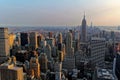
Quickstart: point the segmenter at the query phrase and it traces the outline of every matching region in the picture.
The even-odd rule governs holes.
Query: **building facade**
[[[10,49],[9,42],[8,28],[0,28],[0,62],[5,60],[7,56],[9,56]]]
[[[104,66],[105,52],[105,47],[106,43],[104,38],[102,38],[92,37],[90,43],[90,57],[91,65],[96,66]]]
[[[72,71],[75,67],[75,61],[74,52],[74,48],[72,46],[72,33],[70,32],[68,32],[66,36],[66,53],[65,58],[63,62],[63,68],[69,70],[67,71]]]
[[[17,67],[12,64],[9,64],[5,63],[1,65],[0,68],[0,80],[24,80],[23,68],[21,67]]]
[[[30,39],[30,46],[32,50],[36,50],[34,49],[38,48],[38,44],[37,41],[38,43],[37,38],[37,33],[35,32],[31,32],[29,37]]]
[[[22,46],[26,46],[24,45],[29,44],[29,38],[28,33],[20,33],[21,45]]]
[[[86,23],[85,14],[84,17],[82,21],[82,25],[81,36],[81,40],[82,42],[86,42],[87,40],[87,28],[86,30],[87,26]]]

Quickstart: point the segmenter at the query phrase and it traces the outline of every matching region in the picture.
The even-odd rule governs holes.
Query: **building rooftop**
[[[4,63],[0,65],[0,69],[10,69],[14,67],[14,65],[12,64]]]
[[[23,53],[23,54],[27,52],[27,50],[21,50],[17,52],[19,53]]]
[[[104,69],[98,68],[97,71],[97,78],[110,80],[115,80],[114,76],[113,75],[113,71],[109,69]]]
[[[105,41],[105,38],[93,37],[92,36],[91,40],[100,40]]]
[[[15,64],[13,64],[4,63],[0,65],[0,69],[6,69],[17,70],[21,70],[23,68],[21,67],[17,67],[13,65]]]

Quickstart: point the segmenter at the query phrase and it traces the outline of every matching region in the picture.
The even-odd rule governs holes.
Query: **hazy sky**
[[[42,25],[47,26],[65,25],[70,25],[72,26],[81,25],[81,21],[83,17],[84,11],[85,11],[87,23],[89,26],[91,22],[91,20],[94,25],[110,25],[115,26],[120,25],[120,0],[0,0],[0,25],[4,26],[13,25],[19,25],[19,26],[23,25],[40,26]]]

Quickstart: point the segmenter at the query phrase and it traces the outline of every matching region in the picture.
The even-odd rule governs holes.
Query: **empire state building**
[[[87,34],[86,27],[86,23],[85,14],[84,17],[82,21],[82,27],[81,36],[81,40],[82,42],[86,42],[87,40]]]

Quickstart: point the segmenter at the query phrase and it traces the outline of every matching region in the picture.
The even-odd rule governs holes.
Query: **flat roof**
[[[105,38],[93,37],[92,36],[91,40],[101,40],[105,41]]]
[[[115,79],[113,75],[113,71],[109,69],[105,69],[97,68],[97,78],[100,78],[113,80]]]

